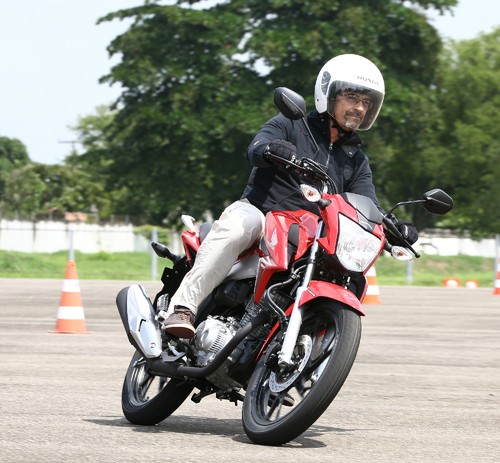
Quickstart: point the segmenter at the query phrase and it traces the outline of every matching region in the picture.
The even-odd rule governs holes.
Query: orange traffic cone
[[[362,301],[363,304],[382,304],[380,297],[380,293],[379,288],[377,283],[376,272],[375,267],[371,267],[366,274],[368,286],[364,299]]]
[[[449,288],[457,288],[461,286],[461,282],[460,279],[456,278],[446,278],[444,279],[443,280],[443,286]]]
[[[466,280],[465,285],[465,287],[471,289],[475,289],[479,287],[479,282],[476,280]]]
[[[86,330],[84,312],[81,298],[80,289],[75,262],[72,260],[68,260],[65,275],[60,303],[58,310],[56,327],[53,333],[82,334],[91,333]]]
[[[493,295],[500,295],[500,259],[499,257],[497,264],[497,269],[495,282],[494,287]]]

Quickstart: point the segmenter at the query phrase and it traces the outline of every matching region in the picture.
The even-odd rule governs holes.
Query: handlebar
[[[269,152],[266,152],[265,156],[275,164],[284,166],[285,169],[291,170],[298,175],[322,182],[323,186],[326,186],[328,193],[334,194],[338,194],[338,189],[334,181],[327,173],[323,166],[314,160],[307,158],[288,160]]]
[[[306,158],[288,160],[267,151],[266,157],[276,164],[284,166],[285,169],[293,170],[296,174],[316,180],[321,181],[327,192],[331,194],[338,194],[338,189],[335,183],[320,164],[313,160]],[[401,246],[408,249],[414,254],[417,259],[421,255],[415,251],[410,243],[405,238],[387,214],[383,218],[383,222],[387,231],[392,235]],[[384,249],[390,253],[393,246],[386,239]],[[326,207],[328,204],[317,203],[319,207]]]

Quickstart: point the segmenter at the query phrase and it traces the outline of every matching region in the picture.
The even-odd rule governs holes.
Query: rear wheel
[[[172,414],[185,400],[194,388],[192,386],[181,380],[155,376],[151,374],[143,356],[136,351],[129,365],[124,381],[122,391],[122,410],[127,420],[134,424],[145,425],[153,425],[160,422]]]
[[[304,310],[303,320],[293,357],[295,366],[287,371],[280,371],[276,359],[282,343],[272,342],[260,360],[249,382],[243,406],[243,425],[248,438],[257,443],[267,445],[280,445],[292,440],[304,432],[318,419],[331,403],[341,388],[355,360],[361,336],[361,322],[359,314],[337,301],[317,299],[309,304]]]

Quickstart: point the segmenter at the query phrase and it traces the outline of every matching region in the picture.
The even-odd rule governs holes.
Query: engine
[[[234,336],[240,327],[239,323],[236,319],[232,318],[225,319],[225,321],[210,316],[197,327],[194,345],[197,350],[198,365],[203,367],[209,364],[213,359],[227,344]]]
[[[219,319],[210,316],[198,326],[194,344],[196,349],[197,363],[200,366],[207,366],[234,336],[240,327],[239,323],[235,318]],[[229,397],[233,391],[238,391],[243,386],[229,376],[229,370],[241,354],[241,349],[237,347],[216,371],[207,376],[207,380],[218,388],[217,397],[221,399]]]

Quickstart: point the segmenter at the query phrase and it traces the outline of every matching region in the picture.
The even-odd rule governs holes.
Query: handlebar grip
[[[391,245],[387,239],[385,239],[384,246],[384,250],[388,252],[389,253],[391,253],[392,249],[393,246]]]
[[[319,208],[323,210],[324,209],[329,206],[332,202],[330,200],[326,199],[321,199],[315,204],[317,204]]]

